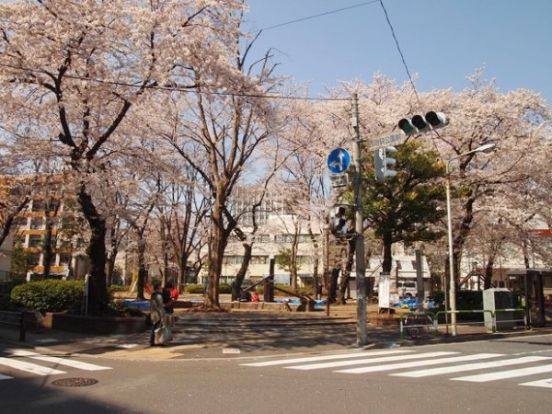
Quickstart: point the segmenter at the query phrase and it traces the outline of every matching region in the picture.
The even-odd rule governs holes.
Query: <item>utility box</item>
[[[489,311],[496,312],[496,310],[507,309],[513,309],[513,296],[511,291],[505,288],[492,288],[483,291],[483,307],[485,311]],[[511,329],[514,327],[513,316],[513,311],[500,311],[496,313],[496,329]],[[484,316],[485,326],[488,332],[493,332],[494,328],[492,315],[488,312],[484,312]]]

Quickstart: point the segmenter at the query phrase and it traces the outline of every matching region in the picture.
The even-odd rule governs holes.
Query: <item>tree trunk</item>
[[[106,233],[106,226],[104,218],[100,215],[93,203],[91,196],[87,193],[84,185],[82,185],[79,194],[78,200],[83,212],[83,214],[89,225],[91,233],[89,243],[86,251],[90,261],[90,289],[88,303],[88,309],[93,314],[98,314],[107,308],[108,300],[105,271],[106,257],[105,239]]]
[[[55,257],[54,248],[53,243],[54,245],[55,240],[53,236],[53,230],[52,219],[49,215],[50,211],[46,211],[45,226],[45,233],[43,243],[43,279],[49,279],[51,272],[51,266],[52,258]]]
[[[341,280],[339,288],[339,295],[337,299],[337,304],[346,304],[346,298],[345,298],[347,290],[354,261],[355,245],[354,239],[348,242],[347,256],[344,261],[345,262],[343,267]]]
[[[145,264],[145,251],[146,245],[142,235],[137,235],[139,236],[137,253],[138,267],[137,295],[137,299],[141,300],[145,300],[144,294],[144,290],[145,284],[147,280],[147,272]]]
[[[209,249],[208,256],[208,264],[209,268],[208,273],[208,281],[207,292],[205,300],[205,305],[208,309],[219,310],[221,309],[219,302],[219,282],[222,269],[222,264],[225,245],[225,237],[223,225],[222,208],[220,205],[214,205],[212,213],[212,223],[210,231]]]
[[[108,287],[112,285],[113,281],[113,276],[115,265],[116,255],[117,253],[112,251],[110,255],[108,256],[106,266],[106,282]]]
[[[308,231],[311,241],[313,245],[313,255],[314,259],[313,264],[313,283],[314,297],[318,300],[318,290],[320,282],[318,273],[319,267],[319,251],[320,247],[317,238],[313,233],[312,228],[309,221]]]
[[[28,204],[31,198],[27,197],[17,206],[14,212],[10,214],[6,217],[5,222],[0,232],[0,246],[1,246],[10,233],[13,222],[15,218]]]
[[[329,284],[328,297],[328,302],[331,303],[335,303],[336,301],[337,291],[337,287],[340,270],[341,269],[334,268],[331,272]]]
[[[390,274],[392,267],[392,234],[388,232],[383,235],[383,255],[382,272],[385,273]]]
[[[118,225],[114,224],[110,228],[110,250],[107,256],[106,277],[106,282],[108,287],[112,285],[113,281],[113,274],[115,266],[115,262],[118,251],[118,242],[116,238]]]
[[[188,259],[186,255],[181,255],[180,258],[179,263],[178,278],[177,282],[179,287],[181,286],[183,287],[185,286],[187,282],[186,277],[187,263],[187,259]]]
[[[493,273],[494,263],[494,255],[490,257],[489,256],[485,270],[484,281],[484,289],[489,289],[491,286]]]
[[[300,230],[298,225],[295,225],[295,229],[292,242],[291,249],[290,266],[291,286],[292,290],[296,292],[298,288],[298,257],[297,259],[298,253],[298,248],[299,234]]]
[[[232,294],[232,301],[239,299],[239,293],[241,290],[242,283],[245,278],[252,255],[252,243],[243,243],[244,251],[244,257],[241,264],[240,268],[236,275],[236,277],[233,283]]]

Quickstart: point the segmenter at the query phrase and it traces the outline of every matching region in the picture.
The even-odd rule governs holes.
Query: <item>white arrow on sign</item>
[[[402,144],[406,140],[407,136],[401,133],[396,133],[398,134],[393,134],[376,138],[368,141],[369,143],[369,150],[374,150],[386,147],[392,145],[397,145]]]

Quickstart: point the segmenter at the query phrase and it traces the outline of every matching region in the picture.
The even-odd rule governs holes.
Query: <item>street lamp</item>
[[[454,160],[458,159],[464,156],[482,152],[487,152],[492,150],[496,147],[495,143],[487,143],[473,150],[463,153],[451,158],[449,158],[446,164],[446,174],[447,178],[446,183],[447,222],[448,244],[449,268],[449,275],[450,279],[449,286],[449,296],[451,316],[451,331],[453,336],[457,335],[456,326],[456,288],[454,274],[453,244],[452,227],[451,201],[450,190],[450,163]]]

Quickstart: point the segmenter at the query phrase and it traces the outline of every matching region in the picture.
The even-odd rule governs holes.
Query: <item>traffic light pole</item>
[[[357,346],[364,346],[367,342],[367,325],[366,312],[367,308],[366,293],[365,266],[363,223],[361,192],[361,153],[360,124],[358,102],[358,95],[353,92],[352,101],[352,110],[353,114],[352,121],[352,125],[354,132],[353,152],[354,172],[353,188],[354,196],[355,228],[356,283],[357,299]]]

